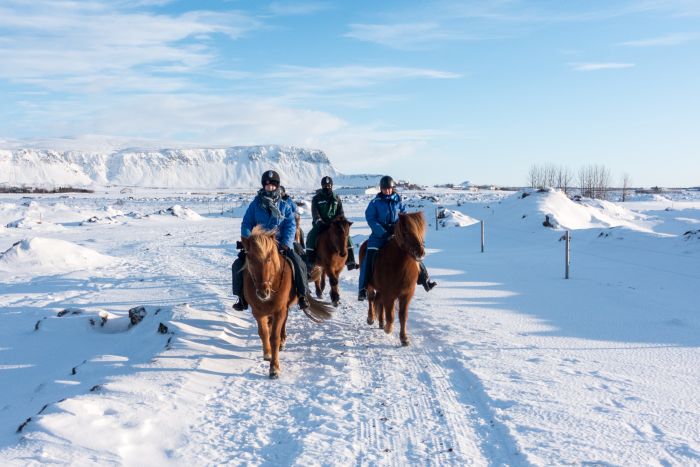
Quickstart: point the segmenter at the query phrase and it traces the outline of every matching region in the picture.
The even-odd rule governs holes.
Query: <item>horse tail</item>
[[[332,318],[333,309],[331,305],[325,302],[320,301],[312,297],[307,295],[308,300],[310,305],[308,308],[303,310],[307,317],[316,323],[321,323],[331,318]]]

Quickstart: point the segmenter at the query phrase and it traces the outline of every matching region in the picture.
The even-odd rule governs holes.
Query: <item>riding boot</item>
[[[233,309],[237,310],[238,311],[243,311],[247,309],[248,308],[248,304],[243,296],[241,295],[242,296],[238,297],[238,301],[233,305]]]
[[[242,311],[246,310],[248,306],[243,293],[243,268],[245,264],[246,254],[242,249],[238,255],[237,259],[232,263],[232,294],[238,297],[238,301],[232,307],[238,311]]]
[[[294,269],[294,286],[299,298],[299,306],[303,309],[304,304],[308,305],[306,297],[308,294],[308,283],[306,265],[302,258],[292,249],[288,249],[283,253],[290,258]]]
[[[367,297],[367,286],[371,280],[373,269],[373,264],[377,249],[371,248],[366,249],[366,254],[362,262],[360,270],[359,287],[358,300],[361,301],[365,300]]]
[[[346,266],[348,271],[359,268],[359,267],[355,261],[354,249],[350,246],[347,249],[347,255]]]
[[[417,280],[417,284],[422,285],[427,293],[438,284],[434,281],[431,281],[426,267],[421,260],[419,263],[419,275]]]

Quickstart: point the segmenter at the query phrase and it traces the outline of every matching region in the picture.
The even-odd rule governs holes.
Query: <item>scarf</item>
[[[280,199],[280,194],[278,189],[272,192],[267,192],[264,188],[258,191],[258,196],[259,202],[261,207],[267,211],[274,219],[278,220],[283,217],[277,205]]]

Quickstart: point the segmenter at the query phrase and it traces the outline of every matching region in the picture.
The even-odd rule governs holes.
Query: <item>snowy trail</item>
[[[486,397],[475,376],[463,368],[450,368],[450,359],[442,352],[430,352],[440,341],[430,335],[418,337],[410,348],[401,348],[396,335],[388,336],[381,330],[365,323],[366,304],[353,303],[356,277],[341,282],[344,301],[332,320],[322,325],[313,324],[295,308],[290,312],[288,345],[282,356],[282,380],[267,381],[267,363],[262,360],[259,339],[250,312],[237,313],[230,309],[229,282],[213,264],[225,264],[224,249],[202,248],[172,255],[163,254],[164,268],[169,269],[178,264],[203,292],[192,306],[218,308],[217,318],[226,321],[219,335],[229,358],[203,356],[196,367],[226,374],[216,385],[199,418],[185,437],[189,441],[175,456],[185,461],[224,464],[266,461],[308,465],[324,458],[337,465],[367,464],[488,465],[514,462],[515,442],[507,436],[493,435],[495,423],[485,402]],[[454,387],[455,380],[464,387]]]

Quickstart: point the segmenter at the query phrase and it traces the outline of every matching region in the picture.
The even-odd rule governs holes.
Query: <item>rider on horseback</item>
[[[333,192],[333,182],[332,178],[328,176],[324,176],[321,181],[322,188],[318,190],[312,199],[312,228],[307,237],[306,244],[307,266],[309,271],[313,268],[316,260],[316,241],[319,233],[323,226],[328,226],[336,216],[344,216],[344,212],[341,199]],[[346,265],[348,270],[359,268],[355,261],[353,245],[351,237],[348,237],[347,248],[347,256]]]
[[[243,218],[241,226],[241,236],[245,238],[249,236],[253,228],[258,224],[267,230],[275,230],[280,252],[292,261],[294,270],[294,283],[298,298],[298,303],[301,310],[310,306],[307,299],[308,289],[305,264],[299,255],[294,251],[293,244],[296,223],[291,203],[282,199],[280,191],[280,176],[276,171],[268,170],[262,176],[261,182],[263,187],[249,205]],[[246,253],[242,248],[232,266],[233,282],[232,286],[234,295],[238,296],[238,302],[232,307],[240,312],[249,307],[243,294],[243,269],[245,261]]]
[[[385,175],[380,180],[380,192],[370,202],[365,211],[365,217],[372,232],[367,243],[366,255],[362,262],[360,271],[358,300],[362,301],[367,298],[367,286],[371,280],[374,258],[377,252],[392,236],[395,224],[399,218],[399,213],[405,213],[406,207],[401,198],[394,190],[395,183],[391,176]],[[420,269],[417,283],[423,285],[426,291],[430,291],[437,283],[429,279],[428,271],[422,261],[418,261]]]

